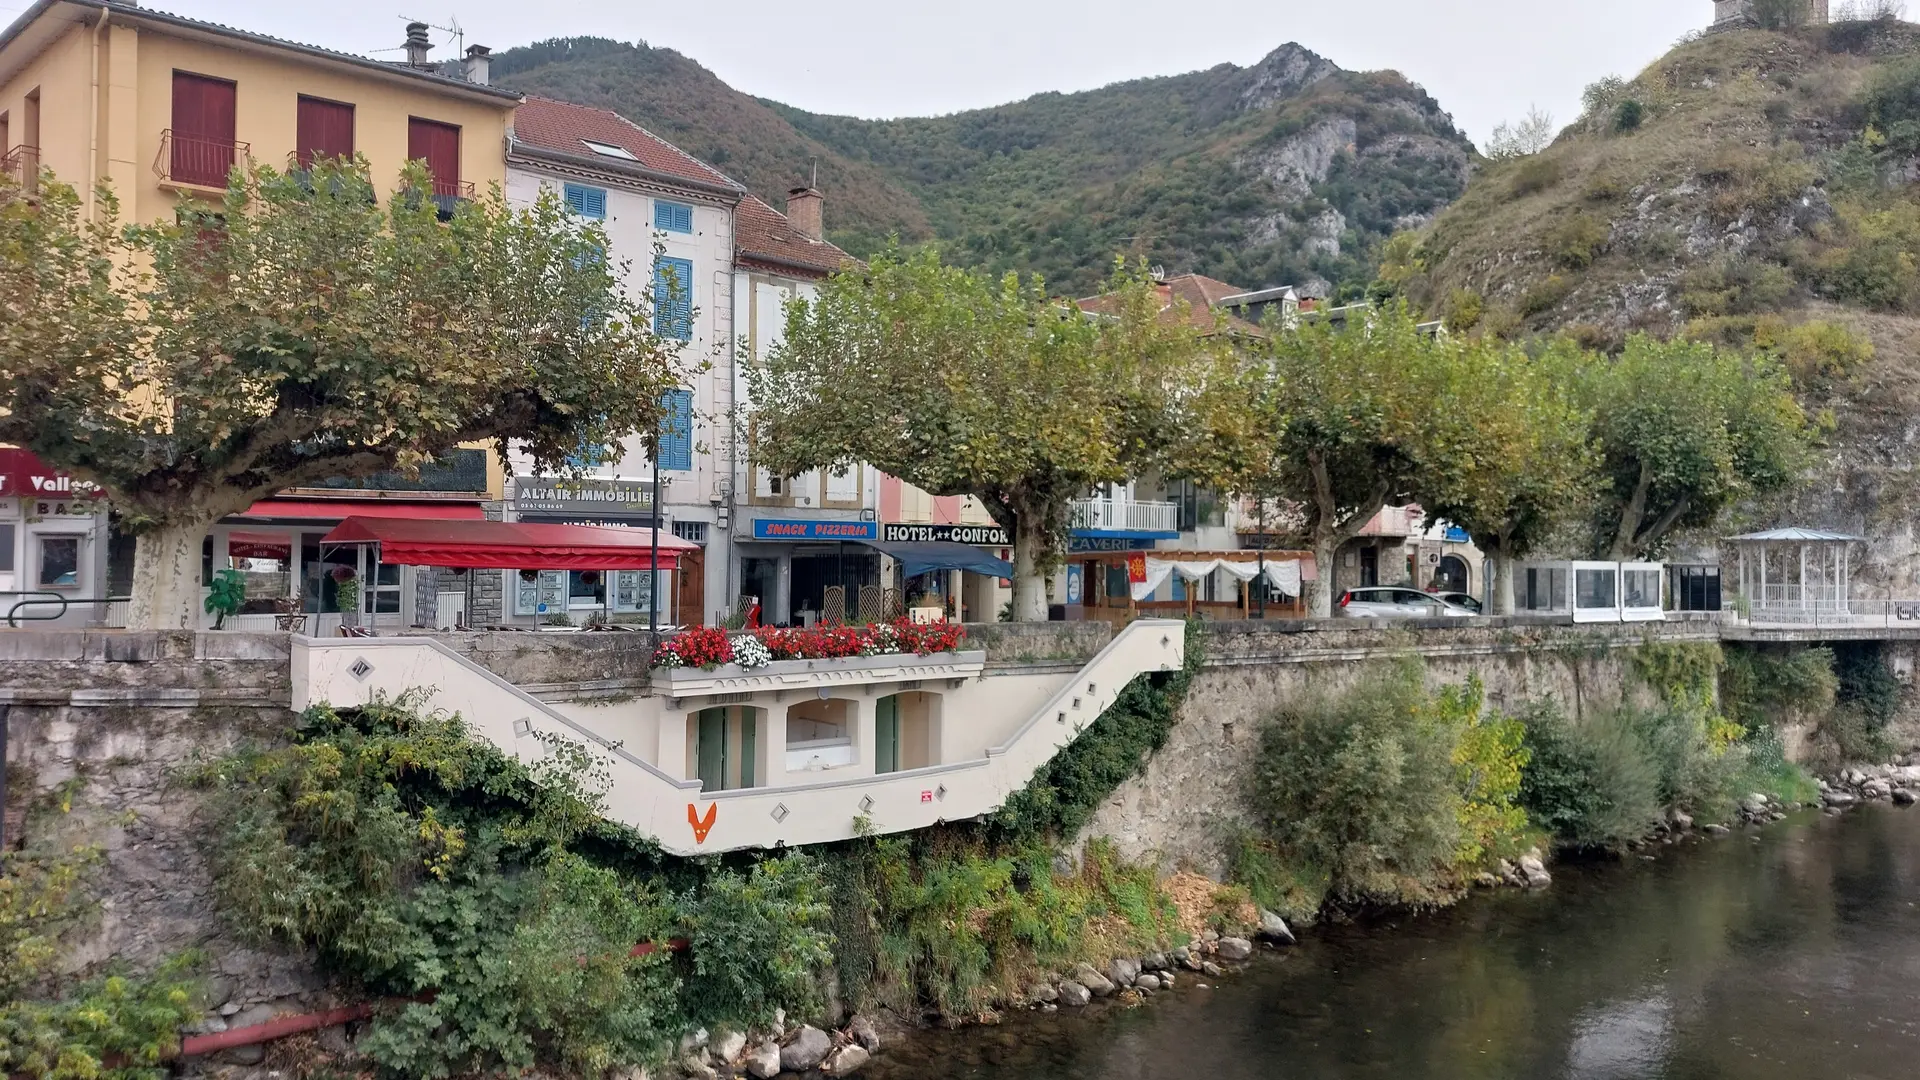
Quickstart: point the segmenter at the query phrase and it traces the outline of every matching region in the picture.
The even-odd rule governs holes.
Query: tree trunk
[[[1045,622],[1048,618],[1045,567],[1048,563],[1048,542],[1043,515],[1022,510],[1018,516],[1013,530],[1014,550],[1014,565],[1012,619],[1016,622]]]
[[[200,574],[202,541],[214,519],[194,520],[157,527],[138,536],[127,628],[143,630],[197,630],[202,606]]]
[[[1312,546],[1316,567],[1316,580],[1302,584],[1309,616],[1313,618],[1330,618],[1332,614],[1335,556],[1341,540],[1335,536],[1315,541]]]
[[[1517,562],[1505,545],[1499,545],[1490,553],[1494,567],[1494,578],[1491,599],[1492,615],[1510,615],[1514,613],[1515,603],[1514,579],[1517,571]]]

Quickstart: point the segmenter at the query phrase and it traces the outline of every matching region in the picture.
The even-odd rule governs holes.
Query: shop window
[[[10,573],[14,571],[16,532],[16,526],[10,523],[0,523],[0,573]]]
[[[1576,607],[1583,609],[1606,609],[1617,607],[1617,571],[1610,569],[1580,569],[1576,571]]]
[[[44,535],[38,538],[38,554],[36,584],[39,588],[60,589],[80,588],[80,537]]]

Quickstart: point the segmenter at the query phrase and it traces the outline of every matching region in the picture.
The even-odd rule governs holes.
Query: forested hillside
[[[894,233],[909,241],[937,238],[952,258],[978,265],[1042,272],[1062,293],[1092,293],[1118,254],[1143,257],[1175,272],[1194,271],[1253,288],[1315,281],[1356,288],[1370,277],[1379,244],[1396,230],[1420,225],[1465,189],[1474,151],[1433,98],[1396,73],[1351,73],[1297,45],[1282,46],[1252,68],[1224,65],[1187,75],[1137,80],[1077,94],[1042,94],[1017,103],[934,118],[879,121],[823,116],[738,94],[693,61],[667,50],[594,39],[570,39],[506,51],[494,60],[498,81],[519,90],[614,108],[724,169],[775,205],[817,165],[832,239],[858,254],[870,253]]]

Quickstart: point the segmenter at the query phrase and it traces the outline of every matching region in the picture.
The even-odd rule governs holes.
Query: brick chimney
[[[476,85],[488,85],[490,72],[490,48],[480,45],[474,45],[467,48],[465,55],[465,65],[464,72],[465,80]]]
[[[824,195],[812,187],[799,187],[789,190],[785,213],[794,231],[809,239],[817,241],[824,239],[823,222]]]
[[[432,47],[429,35],[429,25],[422,22],[410,22],[406,28],[405,52],[407,65],[416,68],[425,68],[429,66],[428,53]]]

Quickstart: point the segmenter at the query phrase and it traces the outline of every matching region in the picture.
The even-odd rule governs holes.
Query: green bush
[[[1522,159],[1513,171],[1512,188],[1514,196],[1523,197],[1545,191],[1559,184],[1563,177],[1563,168],[1557,160],[1549,157],[1536,155]]]
[[[1662,818],[1661,773],[1634,717],[1624,709],[1600,713],[1576,722],[1567,717],[1555,701],[1534,702],[1522,715],[1530,761],[1520,785],[1519,801],[1536,825],[1553,835],[1560,844],[1575,847],[1613,847],[1646,834]]]
[[[1607,222],[1586,213],[1575,213],[1567,218],[1550,232],[1547,241],[1550,253],[1561,266],[1570,269],[1583,269],[1591,265],[1608,240],[1610,234]]]
[[[1532,316],[1551,310],[1567,298],[1573,288],[1573,282],[1559,274],[1552,274],[1531,286],[1522,296],[1520,309],[1523,316]]]
[[[1630,98],[1620,102],[1613,112],[1613,128],[1619,132],[1630,132],[1638,129],[1644,121],[1646,110],[1642,103],[1635,99]]]
[[[244,933],[314,950],[327,970],[375,995],[417,999],[374,1019],[358,1048],[388,1076],[423,1077],[522,1072],[543,1066],[581,1075],[661,1061],[681,1034],[698,1027],[766,1023],[776,1008],[804,1008],[814,995],[810,973],[828,960],[824,899],[816,861],[799,854],[733,869],[663,859],[652,843],[602,819],[591,755],[578,746],[554,740],[544,763],[530,768],[469,733],[457,717],[417,711],[405,698],[342,714],[321,707],[304,715],[294,746],[229,754],[195,777],[209,791],[210,851],[220,905]],[[636,943],[692,939],[693,956],[632,955]]]
[[[1335,903],[1436,904],[1450,900],[1473,863],[1524,822],[1511,808],[1522,757],[1518,730],[1501,717],[1482,717],[1478,684],[1429,693],[1418,663],[1370,670],[1353,689],[1342,695],[1312,695],[1286,704],[1264,724],[1247,791],[1247,806],[1277,865],[1287,869],[1244,884],[1271,898],[1282,876],[1311,884],[1307,901],[1317,908],[1322,897]]]
[[[1726,649],[1726,664],[1720,675],[1721,706],[1728,718],[1750,729],[1769,728],[1802,716],[1809,717],[1824,715],[1834,706],[1839,683],[1835,671],[1835,654],[1830,648],[1793,648],[1778,650],[1752,646]]]

